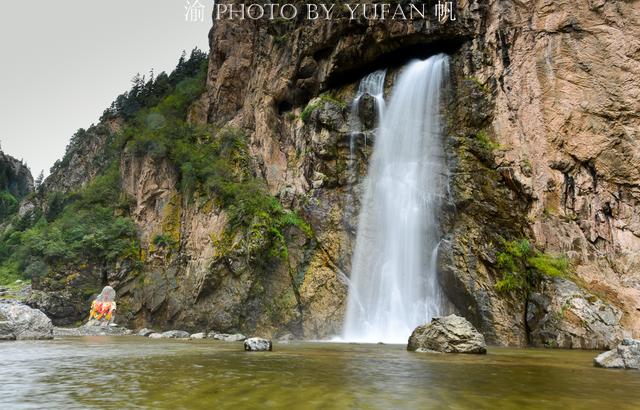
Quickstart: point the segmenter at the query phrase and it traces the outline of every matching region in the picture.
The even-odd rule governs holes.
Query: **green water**
[[[152,340],[136,337],[64,338],[47,342],[0,342],[0,409],[45,408],[50,409],[123,408],[185,409],[246,408],[329,409],[402,409],[640,409],[640,372],[597,369],[591,366],[596,352],[525,349],[520,350],[492,348],[486,356],[418,354],[406,352],[403,346],[312,343],[276,344],[272,353],[245,353],[241,344],[207,341]]]

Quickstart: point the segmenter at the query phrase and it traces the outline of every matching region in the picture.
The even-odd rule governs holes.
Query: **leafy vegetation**
[[[502,276],[496,283],[496,288],[499,292],[516,294],[523,302],[523,321],[528,335],[527,312],[530,295],[540,284],[544,278],[557,277],[567,277],[569,273],[569,263],[565,257],[558,257],[540,252],[526,239],[507,241],[503,239],[501,244],[502,250],[497,253],[497,266]]]
[[[12,194],[7,191],[0,191],[0,224],[8,217],[12,215],[17,211],[18,207],[18,202],[16,198]]]
[[[140,248],[135,225],[129,217],[129,199],[122,192],[117,158],[129,136],[123,132],[104,153],[107,165],[101,175],[97,177],[87,186],[76,192],[48,192],[42,199],[46,205],[22,217],[12,215],[17,208],[17,200],[3,191],[0,195],[0,221],[6,218],[11,222],[0,234],[0,284],[12,283],[16,280],[47,276],[50,271],[61,272],[77,271],[78,267],[91,265],[102,267],[127,260],[137,264],[140,256]],[[118,117],[126,120],[128,124],[146,123],[151,131],[157,130],[159,121],[153,114],[160,112],[170,117],[185,119],[187,107],[203,90],[207,55],[195,48],[188,59],[184,52],[175,70],[169,75],[162,73],[156,78],[152,75],[148,81],[139,75],[134,78],[132,89],[118,97],[102,117],[103,121]],[[66,166],[76,149],[83,145],[97,133],[106,132],[105,124],[99,124],[86,130],[80,128],[71,139],[64,157],[54,165],[53,170]],[[171,128],[158,133],[168,146]]]
[[[484,151],[491,152],[495,150],[500,148],[500,145],[491,139],[491,138],[487,132],[482,130],[473,135],[474,139],[477,143]]]
[[[203,65],[206,65],[207,58],[207,54],[195,47],[188,58],[184,51],[175,70],[169,75],[163,72],[156,77],[151,70],[148,81],[145,76],[138,73],[132,80],[133,85],[130,91],[124,93],[118,96],[111,106],[103,113],[102,120],[118,117],[121,117],[127,120],[132,119],[143,108],[155,106],[165,99],[169,95],[177,89],[179,89],[185,80],[192,80],[195,75],[200,72]]]
[[[307,105],[300,115],[301,120],[306,123],[314,111],[321,107],[326,103],[330,103],[338,106],[342,108],[346,107],[346,104],[344,102],[337,99],[329,93],[325,93],[320,95],[317,99]]]
[[[175,71],[169,75],[163,73],[148,81],[138,75],[134,80],[132,89],[118,97],[102,117],[103,122],[113,118],[126,119],[121,132],[112,136],[104,157],[107,165],[100,175],[84,188],[74,192],[47,192],[42,198],[44,206],[21,218],[14,216],[4,232],[0,231],[0,284],[22,279],[47,277],[68,283],[70,278],[60,277],[80,271],[78,267],[98,267],[102,269],[126,260],[135,267],[143,259],[135,225],[129,217],[130,199],[122,192],[118,160],[123,151],[135,156],[150,156],[157,160],[166,160],[175,166],[179,179],[177,187],[180,193],[172,204],[173,214],[178,215],[176,228],[175,215],[168,215],[162,231],[154,236],[151,242],[156,248],[174,248],[179,242],[179,212],[183,201],[192,202],[203,198],[226,210],[228,217],[228,227],[218,242],[221,252],[233,249],[236,238],[241,237],[252,255],[282,257],[287,256],[286,227],[296,226],[310,236],[311,228],[295,213],[285,210],[277,199],[270,195],[264,181],[253,173],[246,136],[238,129],[215,130],[187,123],[188,108],[204,92],[207,67],[207,55],[195,49],[188,58],[183,54]],[[72,138],[64,158],[55,167],[65,166],[72,151],[82,146],[97,132],[102,132],[103,123],[86,130],[80,129]],[[14,210],[18,201],[0,192],[1,210]]]
[[[29,217],[37,221],[32,224],[17,223],[0,236],[0,282],[13,281],[17,278],[30,279],[45,275],[50,268],[60,268],[90,263],[97,265],[111,264],[117,260],[128,259],[137,260],[139,253],[139,246],[134,222],[124,215],[128,207],[128,199],[121,193],[119,171],[115,162],[104,175],[98,177],[90,184],[83,189],[67,196],[69,203],[50,222],[45,213],[37,212]],[[54,198],[60,198],[61,194],[56,194]]]

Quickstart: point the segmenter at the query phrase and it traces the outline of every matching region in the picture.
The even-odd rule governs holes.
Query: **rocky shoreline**
[[[136,332],[114,323],[105,324],[93,319],[78,327],[54,327],[50,318],[42,312],[15,300],[0,299],[0,341],[43,340],[66,337],[107,336],[128,336],[145,337],[151,339],[215,340],[225,342],[243,342],[244,351],[273,351],[273,344],[271,340],[258,337],[248,337],[240,333],[230,334],[213,331],[192,333],[182,330],[170,330],[162,332],[144,328]],[[421,353],[458,353],[487,354],[487,348],[484,337],[469,321],[462,317],[452,315],[434,318],[431,323],[419,326],[414,330],[408,341],[407,350]],[[597,367],[619,369],[631,369],[640,370],[640,340],[626,338],[616,348],[602,353],[595,358],[593,364]],[[286,335],[278,339],[278,343],[286,344],[292,340],[291,335]]]

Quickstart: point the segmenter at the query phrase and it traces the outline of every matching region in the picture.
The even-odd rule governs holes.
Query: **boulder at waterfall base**
[[[422,352],[431,351],[447,353],[465,353],[482,354],[486,353],[486,345],[484,336],[477,331],[470,322],[463,318],[456,315],[452,315],[445,317],[433,318],[431,323],[417,327],[409,338],[407,350]]]
[[[0,340],[32,340],[53,339],[53,326],[51,320],[42,312],[20,303],[12,302],[0,302]]]
[[[272,351],[272,344],[271,340],[255,337],[253,338],[249,338],[244,341],[244,351]]]
[[[615,348],[599,355],[594,359],[594,366],[599,367],[608,368],[631,369],[640,370],[640,340],[628,339],[624,339],[622,343]]]

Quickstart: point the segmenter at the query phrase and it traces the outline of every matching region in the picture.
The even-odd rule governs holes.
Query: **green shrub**
[[[537,288],[545,277],[569,277],[569,263],[565,257],[559,257],[539,252],[527,239],[523,239],[508,241],[501,239],[501,249],[497,254],[497,267],[502,277],[496,283],[496,288],[499,292],[516,294],[523,302],[523,323],[529,338],[529,332],[527,321],[528,305],[531,293]]]
[[[302,112],[300,116],[301,120],[306,123],[310,117],[313,112],[321,107],[326,103],[329,103],[337,106],[341,108],[345,108],[346,104],[328,93],[325,93],[320,95],[318,99],[308,104]]]
[[[0,247],[6,250],[0,254],[0,271],[4,272],[4,276],[30,278],[34,275],[46,275],[49,266],[54,267],[72,265],[88,262],[101,263],[111,263],[124,259],[137,259],[139,252],[136,228],[132,220],[125,216],[119,216],[127,211],[121,207],[127,202],[120,188],[120,178],[117,164],[113,163],[108,170],[79,192],[68,196],[69,201],[55,217],[40,218],[34,225],[21,230],[13,229],[0,237]]]
[[[12,194],[7,191],[0,191],[0,223],[1,223],[10,216],[17,212],[18,208],[18,202],[16,198]]]
[[[175,246],[176,245],[176,241],[170,236],[172,235],[164,234],[158,234],[153,237],[152,242],[155,246],[165,248],[171,248]]]
[[[483,150],[490,152],[500,148],[499,144],[493,141],[487,132],[483,130],[481,130],[474,135],[474,139]]]

